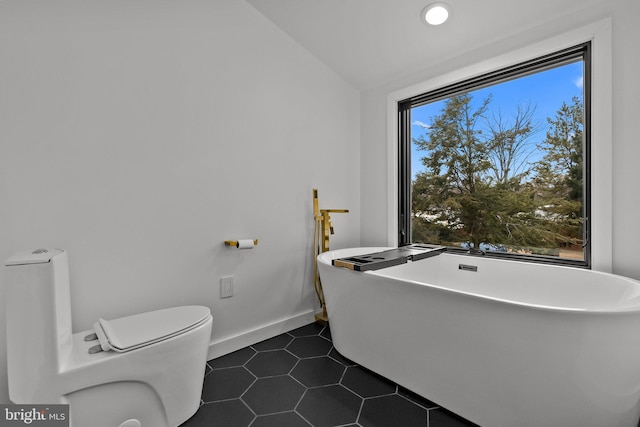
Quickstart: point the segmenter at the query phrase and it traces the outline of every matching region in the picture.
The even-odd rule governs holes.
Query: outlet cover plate
[[[223,298],[228,298],[233,296],[233,276],[224,276],[220,278],[220,297]]]

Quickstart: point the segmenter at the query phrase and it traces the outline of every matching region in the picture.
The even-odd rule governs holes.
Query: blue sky
[[[503,117],[510,117],[519,104],[530,104],[536,107],[535,120],[541,124],[541,130],[532,141],[532,143],[543,140],[549,127],[546,117],[555,118],[556,113],[564,101],[569,104],[573,96],[582,97],[583,88],[582,83],[583,70],[582,61],[575,62],[471,92],[473,98],[472,105],[477,107],[489,94],[493,95],[487,114],[500,109]],[[412,137],[417,137],[429,131],[424,129],[431,124],[432,118],[440,115],[445,102],[444,100],[411,109]],[[412,145],[412,176],[424,169],[420,159],[427,153],[418,150]]]

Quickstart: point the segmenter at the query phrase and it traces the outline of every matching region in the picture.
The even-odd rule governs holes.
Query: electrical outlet
[[[232,297],[233,295],[233,276],[224,276],[220,278],[220,296],[221,298],[225,298]]]

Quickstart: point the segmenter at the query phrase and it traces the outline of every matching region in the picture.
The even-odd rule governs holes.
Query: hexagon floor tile
[[[340,384],[335,384],[330,386],[308,389],[296,410],[313,425],[319,427],[326,427],[342,425],[356,422],[358,418],[358,414],[363,401],[362,399],[348,390]]]
[[[258,352],[245,366],[249,371],[259,378],[288,374],[299,361],[299,359],[290,353],[284,350],[275,350],[271,351]]]
[[[332,345],[330,328],[313,323],[210,361],[206,365],[201,406],[197,413],[179,427],[337,427],[471,427],[475,425],[343,357]]]
[[[345,371],[345,367],[329,357],[319,357],[300,360],[293,371],[291,372],[291,376],[297,380],[305,386],[309,388],[339,383]]]
[[[266,378],[261,378],[251,385],[242,398],[253,412],[259,415],[265,415],[289,411],[293,411],[307,389],[288,375]],[[273,392],[277,389],[277,393]]]

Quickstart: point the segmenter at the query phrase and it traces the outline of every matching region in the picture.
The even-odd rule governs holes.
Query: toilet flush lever
[[[89,348],[88,353],[91,354],[95,354],[103,351],[103,350],[100,344],[93,346]]]

